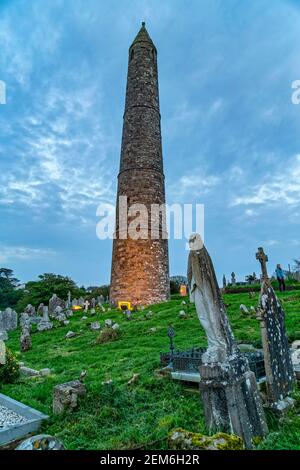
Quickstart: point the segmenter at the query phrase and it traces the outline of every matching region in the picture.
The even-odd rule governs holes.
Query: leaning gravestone
[[[211,259],[198,234],[190,236],[190,250],[188,268],[188,279],[190,287],[191,301],[195,303],[197,314],[208,338],[208,347],[202,358],[203,363],[200,367],[200,392],[203,400],[205,419],[209,431],[219,430],[240,436],[244,440],[246,448],[251,448],[253,437],[264,437],[268,431],[254,373],[250,371],[248,361],[241,353],[234,339],[232,331],[228,321],[226,310],[220,291]]]
[[[67,300],[65,306],[65,308],[69,309],[72,305],[71,297],[71,293],[69,290]]]
[[[276,411],[281,411],[290,406],[293,402],[289,396],[295,385],[295,377],[288,340],[285,329],[285,313],[277,297],[269,279],[267,271],[267,264],[268,258],[261,246],[256,255],[257,260],[261,263],[262,272],[260,297],[257,312],[257,317],[260,323],[266,373],[267,405]]]

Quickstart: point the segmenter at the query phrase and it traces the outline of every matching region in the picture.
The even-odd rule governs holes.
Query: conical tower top
[[[156,49],[154,44],[151,38],[150,37],[148,32],[145,26],[145,22],[142,22],[142,25],[140,29],[131,46],[131,47],[138,43],[147,43],[149,44]]]

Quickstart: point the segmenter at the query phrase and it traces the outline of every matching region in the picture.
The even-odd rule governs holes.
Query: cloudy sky
[[[114,204],[119,161],[127,68],[128,48],[144,20],[158,51],[164,161],[166,178],[167,203],[201,203],[205,205],[205,242],[212,256],[219,277],[234,270],[240,279],[250,272],[259,271],[255,255],[258,246],[264,246],[270,260],[270,272],[278,261],[285,267],[300,255],[299,221],[300,203],[300,107],[291,103],[292,82],[300,78],[300,2],[289,0],[127,0],[0,0],[0,79],[6,83],[6,105],[0,105],[0,266],[11,267],[22,281],[33,279],[45,271],[72,276],[79,284],[96,285],[110,282],[111,240],[99,240],[96,235],[98,204]],[[170,274],[185,274],[187,253],[184,241],[170,240]]]

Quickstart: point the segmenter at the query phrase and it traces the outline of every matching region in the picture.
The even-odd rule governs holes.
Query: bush
[[[15,382],[19,377],[20,374],[18,361],[14,355],[10,350],[10,349],[6,347],[6,349],[5,364],[0,364],[0,387],[4,384],[11,383]]]
[[[100,344],[106,343],[118,340],[120,338],[121,334],[121,333],[118,329],[116,330],[112,328],[108,327],[105,327],[100,333],[97,339],[97,343]]]

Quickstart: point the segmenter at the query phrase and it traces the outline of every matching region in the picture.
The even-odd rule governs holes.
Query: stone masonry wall
[[[113,251],[110,298],[112,302],[129,301],[135,304],[148,304],[168,300],[169,295],[168,239],[163,239],[164,231],[160,220],[156,239],[151,239],[150,229],[151,215],[151,204],[165,204],[165,192],[163,168],[157,68],[157,51],[143,24],[141,29],[129,50],[129,58],[125,108],[121,151],[120,168],[118,179],[116,229],[116,238],[113,245]],[[144,204],[148,210],[149,218],[143,221],[144,235],[148,233],[148,239],[142,239],[134,240],[130,238],[124,239],[124,230],[120,232],[119,209],[119,196],[127,196],[128,209],[132,204]],[[128,217],[128,226],[136,216]]]

